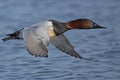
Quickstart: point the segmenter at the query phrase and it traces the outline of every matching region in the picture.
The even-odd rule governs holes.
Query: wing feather
[[[25,42],[26,46],[27,49],[30,54],[41,57],[48,57],[48,51],[47,47],[43,42],[42,40],[37,38],[33,33],[31,28],[30,27],[26,29],[23,31],[23,38]]]
[[[62,34],[60,35],[50,39],[51,44],[52,44],[57,48],[63,52],[67,53],[68,54],[77,58],[81,58],[81,57],[74,49],[74,48],[67,39],[64,35],[65,34]]]

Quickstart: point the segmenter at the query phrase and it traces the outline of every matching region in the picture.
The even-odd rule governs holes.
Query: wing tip
[[[74,55],[71,55],[76,58],[82,59],[82,55],[81,57],[78,53]]]

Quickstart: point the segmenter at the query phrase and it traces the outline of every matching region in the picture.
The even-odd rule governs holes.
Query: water
[[[101,25],[105,26],[108,28],[105,30],[73,30],[65,33],[65,34],[70,41],[74,46],[75,48],[82,56],[87,57],[94,58],[94,60],[90,61],[76,59],[66,54],[65,54],[58,50],[54,47],[50,45],[49,50],[49,58],[44,58],[34,57],[30,55],[29,54],[26,50],[25,47],[24,42],[19,40],[14,41],[10,41],[3,43],[1,40],[0,45],[0,80],[119,80],[120,78],[120,35],[119,37],[120,31],[120,17],[119,19],[120,13],[120,0],[92,0],[88,1],[82,0],[28,0],[0,0],[0,38],[3,38],[5,34],[10,33],[23,27],[26,26],[42,21],[50,19],[55,19],[61,21],[67,21],[72,19],[81,18],[88,18],[93,20],[97,23]]]

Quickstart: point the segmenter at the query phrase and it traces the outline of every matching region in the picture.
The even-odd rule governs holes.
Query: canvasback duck
[[[74,29],[99,29],[106,28],[101,26],[100,26],[91,20],[89,19],[74,19],[76,20],[72,20],[67,22],[60,22],[55,20],[51,20],[45,21],[32,25],[28,27],[25,27],[19,30],[14,32],[15,33],[12,33],[5,35],[8,36],[2,39],[4,41],[18,39],[24,40],[27,50],[30,54],[41,57],[48,57],[48,47],[49,43],[50,43],[63,52],[64,52],[76,58],[82,58],[84,57],[80,56],[78,52],[76,52],[74,48],[70,43],[63,33],[69,30]]]

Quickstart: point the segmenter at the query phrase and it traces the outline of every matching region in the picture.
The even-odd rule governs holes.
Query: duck
[[[48,48],[49,44],[52,44],[53,45],[58,49],[67,54],[76,58],[82,59],[83,58],[84,60],[84,57],[83,57],[75,50],[73,46],[69,41],[64,34],[67,31],[74,29],[105,29],[106,27],[101,26],[97,24],[93,21],[89,19],[76,19],[69,21],[65,22],[61,22],[56,20],[50,19],[52,20],[48,20],[37,23],[27,27],[25,27],[16,31],[12,33],[8,34],[2,39],[4,42],[10,40],[23,40],[25,43],[26,48],[28,52],[32,55],[40,57],[48,57]]]

